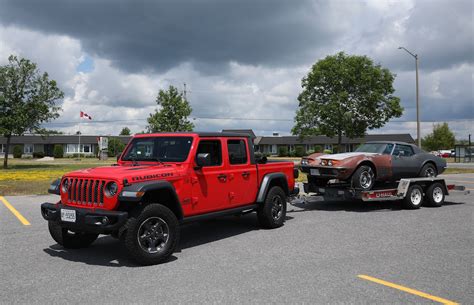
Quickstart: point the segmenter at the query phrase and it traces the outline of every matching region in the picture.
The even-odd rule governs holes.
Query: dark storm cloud
[[[314,58],[313,47],[330,43],[334,36],[324,15],[324,6],[307,1],[181,1],[177,0],[171,1],[56,1],[1,1],[0,22],[6,25],[14,25],[51,33],[65,34],[80,39],[86,50],[101,57],[111,59],[115,65],[129,71],[167,69],[185,61],[194,62],[204,70],[212,71],[221,63],[233,61],[249,64],[269,64],[273,65],[297,63]]]

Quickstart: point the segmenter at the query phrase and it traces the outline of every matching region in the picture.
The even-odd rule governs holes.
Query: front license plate
[[[310,169],[310,174],[313,175],[320,175],[319,169]]]
[[[76,211],[74,210],[61,209],[61,220],[65,222],[76,222]]]

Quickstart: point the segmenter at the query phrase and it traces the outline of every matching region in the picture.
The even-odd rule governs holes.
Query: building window
[[[91,148],[91,144],[81,144],[81,151],[78,150],[78,144],[67,144],[66,149],[66,153],[90,153],[92,152]]]
[[[32,154],[33,152],[33,145],[31,144],[24,144],[24,153],[27,154]]]
[[[325,144],[324,147],[325,150],[331,150],[332,152],[332,144]]]
[[[4,144],[0,144],[0,153],[4,153],[5,145]]]
[[[277,152],[277,145],[275,144],[274,143],[271,147],[271,152],[272,154],[276,154]]]

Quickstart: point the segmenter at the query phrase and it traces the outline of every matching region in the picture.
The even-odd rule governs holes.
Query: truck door
[[[222,157],[222,143],[220,139],[216,138],[208,138],[204,139],[200,139],[195,157],[200,153],[206,153],[210,154],[210,164],[199,169],[194,169],[191,176],[192,190],[192,215],[218,210],[227,205],[228,199],[228,177],[226,171],[226,167]]]
[[[228,201],[229,207],[235,207],[250,204],[255,200],[257,191],[257,172],[255,164],[251,164],[250,155],[249,147],[247,138],[228,138],[226,142],[228,170]]]

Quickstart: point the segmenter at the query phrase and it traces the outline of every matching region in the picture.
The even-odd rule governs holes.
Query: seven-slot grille
[[[76,178],[69,178],[68,198],[68,202],[72,203],[97,206],[97,205],[102,206],[104,202],[104,188],[106,184],[105,180],[88,179]]]

